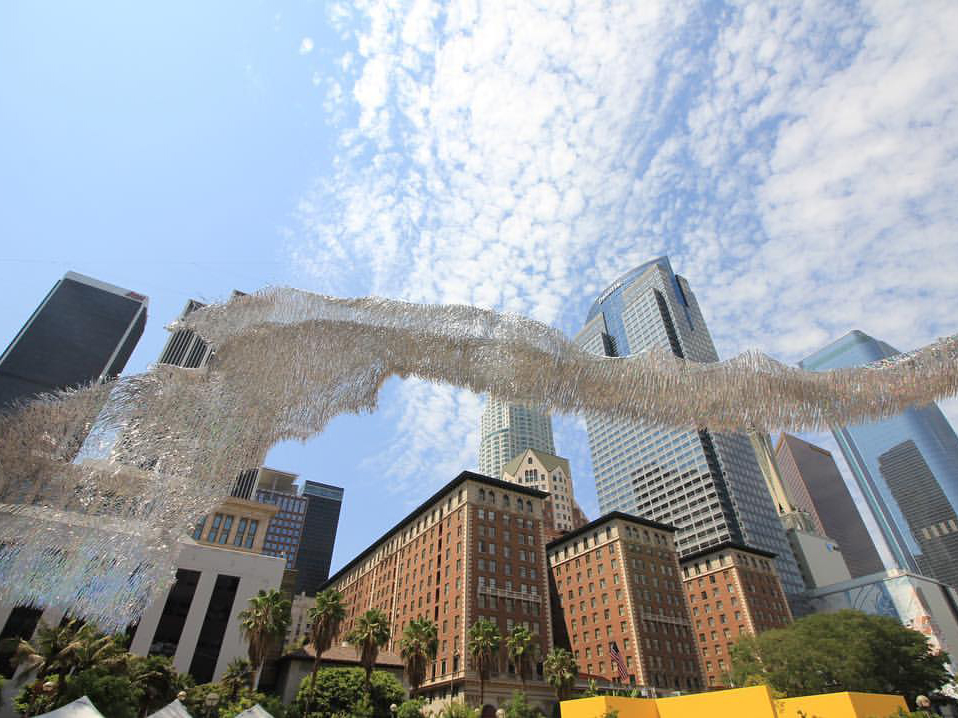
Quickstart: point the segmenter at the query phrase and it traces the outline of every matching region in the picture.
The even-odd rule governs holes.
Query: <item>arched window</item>
[[[532,504],[530,500],[527,500],[526,503],[527,512],[532,513],[533,509]]]
[[[479,497],[480,501],[485,501],[486,497],[485,490],[480,488],[479,491]]]

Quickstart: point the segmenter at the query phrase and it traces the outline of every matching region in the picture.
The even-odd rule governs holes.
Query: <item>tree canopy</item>
[[[368,693],[366,689],[365,671],[360,668],[320,668],[314,687],[309,676],[304,677],[291,710],[304,718],[325,718],[329,716],[356,716],[364,718],[393,718],[389,708],[391,704],[403,704],[404,689],[395,677],[385,671],[373,671],[370,678]],[[310,713],[302,715],[308,704]]]
[[[949,660],[946,654],[934,652],[923,634],[905,627],[898,620],[883,616],[875,616],[852,610],[845,610],[836,613],[811,615],[798,620],[786,628],[770,630],[754,636],[741,637],[732,648],[730,682],[738,686],[761,682],[790,697],[837,691],[861,691],[904,695],[912,706],[916,696],[939,688],[950,679],[944,665]]]

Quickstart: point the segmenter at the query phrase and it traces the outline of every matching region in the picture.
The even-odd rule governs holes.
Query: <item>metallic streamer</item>
[[[807,373],[752,351],[722,363],[700,364],[680,359],[663,350],[625,358],[605,358],[586,353],[553,328],[522,317],[465,306],[426,306],[376,298],[338,299],[278,287],[195,311],[171,327],[194,330],[215,348],[209,365],[194,370],[158,365],[145,374],[42,398],[0,418],[0,602],[52,605],[109,628],[121,628],[139,617],[150,598],[170,583],[178,547],[190,525],[215,507],[240,471],[258,464],[271,445],[289,438],[305,439],[319,432],[339,413],[373,411],[381,385],[391,376],[414,376],[516,401],[530,401],[560,412],[605,414],[620,419],[716,429],[816,429],[877,419],[958,393],[958,335],[868,367]]]

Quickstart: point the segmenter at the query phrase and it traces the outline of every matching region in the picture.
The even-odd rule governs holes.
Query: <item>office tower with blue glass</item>
[[[832,427],[833,433],[881,535],[872,537],[888,567],[919,573],[953,586],[958,585],[958,436],[938,407],[931,404],[923,407],[909,409],[888,419],[851,426]],[[817,371],[858,366],[895,356],[899,350],[856,329],[800,362],[801,368]]]
[[[728,542],[772,552],[783,587],[794,608],[800,607],[804,584],[748,437],[740,433],[719,433],[708,430],[682,429],[613,419],[602,416],[588,416],[587,425],[600,512],[621,511],[677,526],[676,542],[680,555],[687,555]],[[585,351],[609,357],[625,357],[657,348],[672,352],[676,356],[698,362],[715,362],[718,356],[694,295],[685,279],[674,273],[667,257],[658,257],[624,274],[599,295],[588,314],[586,324],[575,340]]]
[[[0,357],[0,409],[32,398],[39,394],[115,378],[123,369],[145,328],[148,300],[145,296],[74,272],[67,272],[53,287]]]

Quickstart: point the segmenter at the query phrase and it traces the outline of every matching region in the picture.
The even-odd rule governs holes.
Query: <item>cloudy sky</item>
[[[268,284],[286,284],[342,296],[373,294],[424,302],[462,302],[527,314],[574,335],[595,295],[630,267],[664,253],[693,286],[723,358],[754,347],[791,363],[856,327],[907,350],[957,330],[958,252],[958,6],[952,2],[788,3],[583,2],[430,2],[268,3],[224,1],[129,7],[122,3],[61,8],[17,1],[0,6],[0,259],[7,282],[0,296],[0,337],[12,337],[57,277],[70,268],[151,295],[151,322],[128,368],[140,372],[159,355],[168,323],[189,297],[213,300]],[[436,487],[477,463],[479,396],[425,383],[393,381],[373,416],[340,418],[316,441],[274,449],[269,464],[347,488],[335,565],[341,565]],[[578,419],[557,417],[557,450],[571,458],[576,490],[588,513],[597,509],[586,438]],[[958,404],[944,406],[954,422]]]

